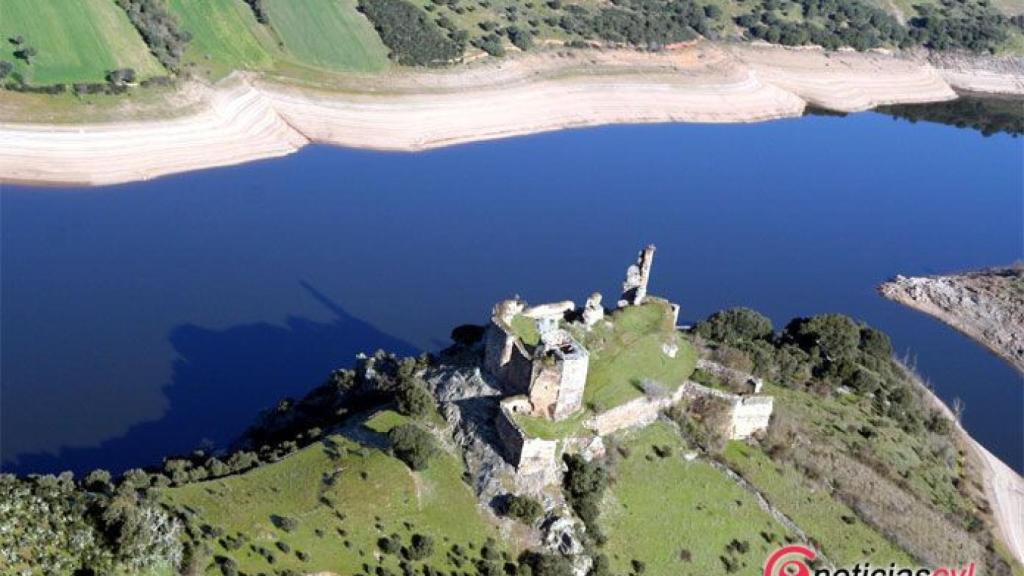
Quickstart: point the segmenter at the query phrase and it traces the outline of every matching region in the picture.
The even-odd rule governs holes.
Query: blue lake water
[[[792,316],[842,311],[886,330],[946,400],[963,399],[967,429],[1017,470],[1024,468],[1024,387],[1018,374],[982,348],[938,322],[880,299],[873,288],[892,274],[928,274],[1009,263],[1024,256],[1024,140],[931,124],[911,124],[872,113],[843,118],[813,117],[752,125],[663,125],[607,127],[545,134],[413,154],[385,153],[314,147],[286,158],[99,189],[37,189],[5,185],[0,192],[2,311],[0,437],[4,469],[20,472],[122,468],[156,462],[166,453],[229,442],[264,408],[283,396],[299,396],[359,352],[385,348],[405,353],[440,348],[454,324],[484,321],[494,301],[517,293],[533,302],[570,297],[580,302],[595,288],[614,298],[626,266],[646,242],[658,245],[651,291],[681,303],[683,319],[698,319],[720,308],[745,304],[769,314],[780,328]]]

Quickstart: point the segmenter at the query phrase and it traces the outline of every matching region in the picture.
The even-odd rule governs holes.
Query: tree
[[[528,567],[529,572],[524,572],[535,576],[572,576],[573,572],[573,568],[571,560],[565,556],[554,554],[526,553],[520,560],[520,573],[524,573],[523,567]]]
[[[109,493],[113,491],[113,486],[111,482],[112,475],[107,470],[101,469],[96,469],[89,473],[84,480],[84,487],[91,491],[103,493]]]
[[[432,395],[420,380],[413,377],[403,379],[400,383],[396,396],[397,407],[400,413],[419,419],[425,418],[436,412],[436,404]]]
[[[867,326],[863,326],[860,331],[860,339],[859,348],[866,354],[882,359],[889,359],[893,354],[893,350],[891,340],[888,335],[876,329]]]
[[[438,448],[432,434],[414,424],[406,424],[394,428],[388,433],[388,437],[391,442],[391,449],[395,456],[404,462],[413,470],[421,470],[427,467],[431,458],[437,453]]]
[[[569,502],[578,515],[592,532],[597,534],[596,520],[600,513],[599,506],[608,482],[607,470],[597,462],[592,461],[588,462],[581,456],[577,454],[564,456],[567,469],[564,479],[563,488]]]
[[[740,307],[725,310],[714,313],[707,319],[697,324],[695,330],[697,334],[707,339],[720,342],[729,343],[743,340],[770,339],[773,334],[773,328],[771,320],[765,316],[749,308]]]
[[[785,329],[785,335],[806,351],[810,351],[814,348],[818,348],[821,354],[826,358],[834,361],[852,356],[857,350],[861,340],[860,328],[856,322],[847,316],[839,314],[826,314],[807,318],[797,318],[790,322]]]
[[[408,550],[408,559],[414,561],[424,560],[432,555],[434,550],[434,540],[430,536],[421,534],[414,534],[411,540],[411,544]]]
[[[14,67],[11,63],[6,61],[0,60],[0,79],[4,79],[12,72]]]
[[[25,46],[20,48],[14,52],[14,57],[24,60],[27,64],[31,64],[31,60],[37,55],[37,51],[34,47],[30,46]]]
[[[114,85],[131,84],[136,81],[136,73],[134,69],[130,68],[124,68],[122,69],[116,69],[107,73],[106,78],[109,83]]]
[[[505,515],[515,518],[528,525],[532,525],[544,512],[543,506],[535,499],[528,496],[514,495],[510,495],[507,500],[505,510]]]

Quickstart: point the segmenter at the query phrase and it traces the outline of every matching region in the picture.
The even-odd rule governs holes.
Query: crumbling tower
[[[647,294],[647,290],[655,249],[655,245],[648,245],[639,253],[636,263],[629,266],[623,286],[622,296],[618,303],[619,307],[642,304]]]

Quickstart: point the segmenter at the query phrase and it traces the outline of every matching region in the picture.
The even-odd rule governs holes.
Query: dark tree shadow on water
[[[158,464],[165,455],[187,453],[199,447],[222,448],[241,434],[255,419],[258,413],[286,397],[300,397],[324,380],[333,369],[352,366],[356,354],[383,349],[403,355],[418,353],[412,345],[378,330],[364,321],[350,315],[339,305],[306,283],[301,283],[311,296],[331,311],[334,318],[325,323],[298,317],[288,317],[284,326],[266,323],[244,324],[221,330],[213,330],[190,324],[178,326],[170,332],[169,339],[176,353],[171,382],[163,388],[168,401],[167,411],[160,419],[135,425],[124,435],[104,441],[97,447],[62,449],[59,454],[32,454],[19,456],[16,463],[4,464],[4,471],[21,474],[57,472],[70,469],[80,475],[98,467],[117,472],[128,468]]]

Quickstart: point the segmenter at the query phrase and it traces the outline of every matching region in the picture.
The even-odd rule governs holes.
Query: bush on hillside
[[[542,504],[532,497],[519,495],[509,495],[505,503],[504,512],[507,516],[518,519],[525,524],[530,525],[536,522],[544,512],[544,508]]]
[[[770,339],[773,335],[773,328],[771,320],[762,314],[751,309],[742,307],[724,310],[714,313],[705,320],[700,322],[695,326],[694,331],[703,338],[720,342],[730,343],[742,340]]]
[[[414,424],[406,424],[394,428],[388,433],[388,437],[391,442],[391,449],[395,456],[403,461],[413,470],[421,470],[427,467],[431,458],[438,452],[438,448],[432,435],[427,431]]]
[[[117,0],[118,5],[124,9],[132,23],[138,31],[154,56],[168,69],[174,71],[178,69],[187,44],[191,39],[191,35],[188,31],[181,29],[177,21],[168,11],[162,0]]]
[[[418,419],[426,418],[438,410],[433,396],[426,388],[423,382],[413,376],[400,380],[396,394],[396,400],[398,411],[403,414]]]
[[[529,574],[533,576],[571,576],[574,574],[571,560],[564,556],[557,554],[543,554],[532,552],[526,552],[520,559],[520,574]],[[524,567],[530,571],[524,572]]]
[[[597,521],[600,511],[599,505],[609,482],[607,470],[599,463],[595,461],[587,461],[580,455],[574,454],[563,457],[567,467],[563,482],[563,490],[570,504],[578,516],[586,525],[591,535],[598,538],[600,534]]]
[[[269,11],[264,0],[244,0],[247,5],[251,8],[257,21],[262,24],[267,25],[270,23]]]

